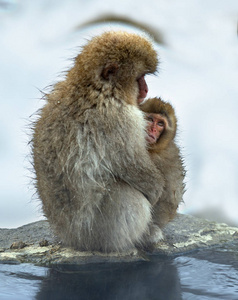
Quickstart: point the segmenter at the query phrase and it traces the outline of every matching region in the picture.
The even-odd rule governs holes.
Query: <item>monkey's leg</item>
[[[117,183],[109,190],[113,191],[103,197],[99,204],[87,208],[89,213],[90,214],[84,213],[85,217],[82,224],[80,224],[78,233],[80,237],[78,248],[82,250],[109,252],[120,251],[126,250],[134,247],[138,242],[139,244],[144,234],[148,231],[152,216],[151,215],[151,205],[147,199],[138,191],[124,183]],[[90,228],[86,227],[90,224]],[[82,216],[79,217],[82,221]]]

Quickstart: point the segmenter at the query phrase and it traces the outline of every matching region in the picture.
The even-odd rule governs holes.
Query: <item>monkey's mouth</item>
[[[153,135],[147,133],[147,138],[146,136],[147,141],[149,144],[153,144],[156,143],[157,140],[156,139]]]
[[[144,102],[142,101],[146,98],[148,91],[148,87],[144,77],[146,75],[141,76],[138,80],[137,78],[137,80],[139,88],[138,103]]]
[[[157,139],[152,135],[148,134],[149,137],[155,140]]]

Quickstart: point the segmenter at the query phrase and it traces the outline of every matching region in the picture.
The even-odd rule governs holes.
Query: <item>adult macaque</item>
[[[162,195],[164,184],[164,177],[152,161],[147,149],[145,128],[147,123],[142,112],[138,107],[138,103],[142,102],[146,96],[148,89],[144,76],[149,73],[155,73],[157,66],[157,54],[148,40],[140,36],[123,32],[108,32],[92,39],[83,49],[81,53],[76,57],[74,66],[67,72],[65,80],[55,85],[51,93],[46,96],[47,103],[42,109],[38,120],[35,124],[32,145],[34,165],[36,173],[36,186],[43,205],[43,211],[56,233],[65,244],[81,250],[94,250],[106,252],[115,251],[121,251],[143,243],[147,238],[152,217],[152,206]]]
[[[146,113],[146,118],[148,122],[147,131],[147,140],[149,144],[149,152],[153,161],[159,170],[163,173],[165,180],[165,186],[162,194],[158,202],[153,207],[153,222],[155,229],[157,225],[160,229],[161,228],[175,217],[177,208],[183,197],[185,185],[184,184],[184,180],[185,172],[179,149],[175,143],[174,139],[176,134],[177,126],[177,121],[173,107],[168,103],[163,101],[159,98],[153,98],[148,100],[139,107]]]

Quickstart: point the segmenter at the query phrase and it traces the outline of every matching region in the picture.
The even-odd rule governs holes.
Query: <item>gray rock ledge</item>
[[[53,234],[47,221],[39,221],[19,227],[15,229],[0,229],[0,263],[32,263],[38,265],[43,265],[48,266],[54,264],[77,264],[107,262],[130,262],[144,260],[150,260],[150,254],[135,249],[122,253],[116,253],[104,254],[96,252],[81,252],[68,248],[62,246]],[[157,255],[165,255],[170,256],[183,254],[190,251],[224,244],[238,239],[238,228],[229,226],[225,224],[217,223],[187,215],[178,214],[177,217],[164,228],[164,240],[159,243],[153,253]]]

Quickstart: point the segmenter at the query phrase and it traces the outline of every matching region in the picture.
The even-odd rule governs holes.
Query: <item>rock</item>
[[[15,229],[0,229],[0,248],[8,248],[15,242],[23,241],[27,244],[38,244],[43,238],[47,240],[52,244],[52,243],[56,242],[56,239],[50,229],[49,225],[47,221],[40,221],[32,223],[20,227]]]
[[[49,241],[45,239],[42,239],[39,243],[40,248],[41,247],[44,247],[49,245]]]
[[[47,221],[41,221],[25,225],[16,229],[0,229],[0,261],[6,263],[33,263],[39,265],[66,264],[76,264],[106,262],[128,262],[144,260],[150,260],[150,254],[135,249],[122,253],[114,253],[104,254],[96,252],[82,252],[67,248],[62,246],[53,234]],[[189,251],[196,250],[226,243],[231,242],[238,239],[238,228],[229,226],[225,224],[217,223],[194,217],[187,215],[178,214],[177,217],[164,228],[164,240],[158,243],[152,254],[159,255],[179,255]],[[24,245],[23,249],[20,247],[9,248],[13,245]]]
[[[17,242],[12,243],[11,247],[10,245],[10,249],[22,249],[27,246],[27,244],[21,241]]]
[[[176,218],[165,227],[163,231],[164,233],[164,241],[160,243],[154,252],[168,255],[181,254],[189,251],[196,250],[226,243],[231,242],[238,238],[238,228],[234,227],[230,227],[223,223],[218,223],[209,221],[201,218],[197,218],[189,215],[178,214]]]

